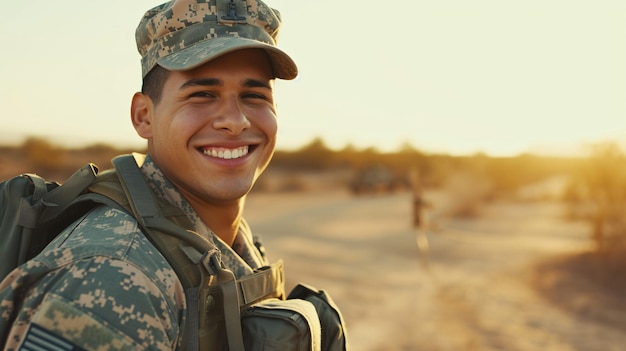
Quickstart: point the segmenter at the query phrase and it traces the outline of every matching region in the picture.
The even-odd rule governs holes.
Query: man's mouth
[[[236,148],[232,149],[226,148],[206,148],[202,150],[205,155],[216,158],[223,159],[235,159],[243,157],[247,155],[249,151],[249,146],[243,146]]]

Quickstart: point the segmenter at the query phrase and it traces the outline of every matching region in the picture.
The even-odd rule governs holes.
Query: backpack
[[[88,164],[78,170],[62,184],[47,181],[34,174],[24,174],[0,183],[0,258],[0,281],[16,267],[34,257],[63,229],[95,206],[106,205],[129,213],[136,219],[142,231],[172,266],[184,288],[188,311],[181,339],[184,350],[216,349],[241,350],[347,350],[343,318],[331,298],[324,292],[305,285],[297,286],[285,300],[283,264],[282,260],[238,280],[222,264],[219,250],[210,242],[191,230],[192,226],[186,215],[179,209],[153,195],[139,168],[145,156],[134,154],[119,156],[113,159],[114,169],[99,173],[96,165]]]

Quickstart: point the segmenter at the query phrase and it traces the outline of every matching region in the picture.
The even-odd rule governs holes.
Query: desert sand
[[[428,214],[431,226],[423,235],[429,247],[426,253],[424,239],[420,250],[410,216],[410,197],[408,193],[384,194],[356,197],[342,191],[321,191],[305,193],[252,193],[248,199],[246,216],[254,231],[263,237],[270,258],[285,260],[288,288],[301,281],[326,290],[340,307],[347,325],[351,350],[423,350],[427,351],[480,350],[606,351],[626,349],[626,307],[619,295],[612,295],[558,261],[591,249],[586,223],[568,221],[563,217],[564,205],[554,202],[494,202],[484,207],[478,217],[449,219],[442,210],[449,198],[431,193],[434,205]]]

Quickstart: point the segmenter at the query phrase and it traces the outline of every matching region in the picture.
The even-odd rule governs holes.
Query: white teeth
[[[203,152],[206,155],[217,158],[226,159],[236,159],[244,156],[248,154],[248,146],[243,146],[245,147],[241,147],[234,149],[214,148],[208,149],[204,149]]]

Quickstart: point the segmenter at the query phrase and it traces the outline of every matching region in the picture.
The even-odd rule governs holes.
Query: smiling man
[[[148,153],[139,168],[155,197],[183,212],[193,227],[189,229],[201,236],[220,252],[221,264],[238,279],[268,270],[268,262],[262,249],[243,218],[245,197],[271,160],[276,144],[277,123],[273,87],[274,79],[294,79],[297,74],[296,65],[288,55],[275,46],[281,20],[279,13],[259,0],[175,0],[146,11],[136,31],[137,46],[141,56],[143,80],[142,90],[133,95],[131,107],[131,121],[139,136],[147,140]],[[197,342],[185,337],[184,328],[194,327],[192,315],[211,320],[213,310],[208,298],[199,302],[206,310],[191,311],[189,296],[172,266],[147,238],[134,218],[126,212],[106,206],[96,206],[64,230],[41,254],[12,272],[0,285],[0,338],[6,350],[25,349],[117,349],[170,350],[192,349]],[[202,349],[225,349],[225,335],[203,339],[203,331],[197,332]],[[339,326],[329,342],[321,341],[323,349],[344,349],[343,328]],[[213,317],[217,330],[223,330],[223,317]],[[323,334],[334,329],[323,327]]]
[[[132,105],[133,123],[139,135],[148,140],[149,154],[165,175],[190,204],[203,222],[209,225],[216,235],[231,246],[237,236],[245,197],[258,177],[268,165],[275,147],[277,127],[272,86],[273,74],[268,57],[262,49],[243,49],[222,55],[206,64],[188,71],[174,71],[169,73],[160,98],[156,101],[148,95],[141,93],[135,94]]]

